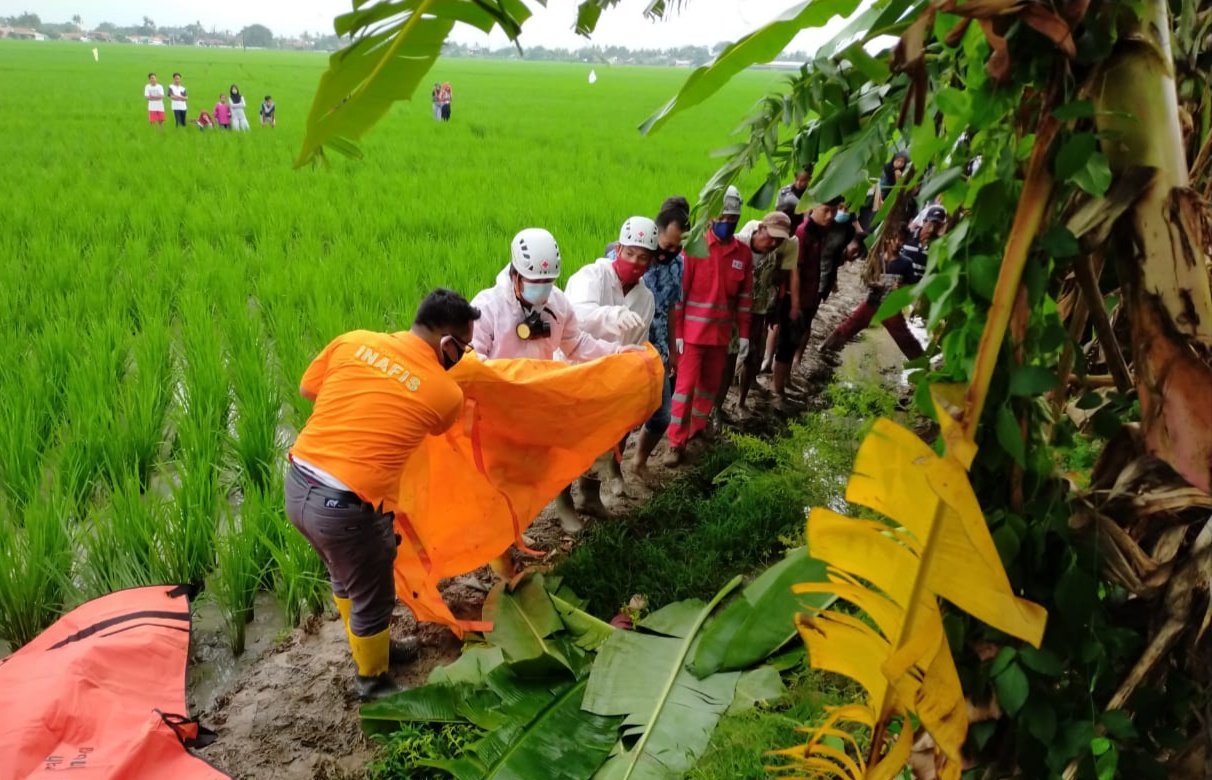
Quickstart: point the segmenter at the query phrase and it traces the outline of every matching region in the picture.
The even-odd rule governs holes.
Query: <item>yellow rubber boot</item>
[[[337,596],[334,593],[333,600],[344,625],[346,632],[350,633],[350,618],[352,607],[352,603],[351,599]]]
[[[390,644],[390,628],[379,633],[368,637],[361,637],[349,632],[349,639],[352,653],[357,669],[355,687],[358,697],[364,702],[401,692],[388,675]]]

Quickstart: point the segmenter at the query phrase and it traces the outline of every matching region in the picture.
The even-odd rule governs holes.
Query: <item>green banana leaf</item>
[[[471,722],[486,732],[484,736],[469,745],[462,757],[421,763],[445,770],[461,780],[525,780],[531,778],[550,778],[554,780],[588,780],[606,758],[617,739],[621,718],[596,715],[581,709],[587,678],[574,679],[561,670],[559,678],[540,680],[517,673],[513,665],[503,664],[491,670],[478,687],[468,684],[430,684],[362,707],[363,729],[368,733],[380,733],[397,728],[400,721],[428,722]]]
[[[458,660],[448,665],[435,667],[427,679],[427,684],[440,684],[453,685],[462,684],[479,685],[491,671],[505,662],[504,654],[500,647],[470,647],[465,649]]]
[[[643,628],[661,627],[663,635],[618,631],[602,645],[589,677],[583,705],[586,710],[602,716],[625,716],[623,738],[593,778],[597,780],[652,780],[681,777],[702,755],[721,716],[734,701],[740,672],[727,672],[699,680],[686,669],[686,661],[708,616],[741,581],[739,576],[722,589],[711,602],[693,612],[682,606],[660,610],[644,622]]]
[[[771,702],[782,697],[788,691],[778,671],[774,666],[767,665],[742,673],[737,683],[733,701],[724,714],[729,715],[741,713],[753,708],[760,704]]]
[[[733,671],[747,669],[769,657],[796,635],[794,615],[808,607],[824,609],[836,599],[830,595],[814,595],[796,596],[790,589],[798,582],[827,582],[825,564],[810,557],[804,546],[789,551],[783,560],[768,569],[741,591],[739,595],[706,625],[694,654],[691,669],[696,676],[703,678],[721,671]]]

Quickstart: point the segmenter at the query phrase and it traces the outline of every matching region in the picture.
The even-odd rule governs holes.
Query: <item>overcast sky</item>
[[[121,26],[138,24],[148,15],[157,25],[183,26],[200,20],[205,28],[238,30],[254,22],[266,25],[277,35],[297,35],[304,31],[332,33],[334,16],[352,10],[352,0],[210,0],[204,4],[191,0],[107,0],[102,4],[91,0],[0,0],[0,16],[15,15],[27,10],[38,14],[44,22],[66,22],[79,13],[88,27],[107,20]],[[639,48],[666,48],[685,45],[712,45],[720,41],[733,40],[771,20],[795,4],[798,0],[693,0],[670,22],[650,23],[641,16],[647,0],[623,0],[615,9],[604,14],[591,43]],[[546,10],[533,1],[527,4],[539,10],[524,26],[522,45],[575,48],[588,44],[573,32],[577,0],[548,0]],[[452,36],[456,41],[501,46],[508,40],[498,32],[489,38],[476,29],[460,24]],[[796,39],[791,48],[812,50],[829,36],[807,32]],[[835,29],[841,20],[834,20],[829,29]]]

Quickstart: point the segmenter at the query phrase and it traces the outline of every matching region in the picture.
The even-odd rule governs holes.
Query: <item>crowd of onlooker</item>
[[[157,75],[153,72],[148,74],[148,82],[144,91],[150,123],[162,129],[166,120],[165,101],[168,98],[176,127],[187,127],[191,122],[202,131],[216,128],[234,131],[247,131],[251,128],[247,115],[248,105],[237,84],[231,84],[228,92],[221,92],[212,112],[202,109],[194,119],[189,118],[189,95],[179,72],[173,73],[171,83],[166,86],[158,82]],[[259,108],[260,126],[276,127],[276,105],[270,95],[266,95]]]

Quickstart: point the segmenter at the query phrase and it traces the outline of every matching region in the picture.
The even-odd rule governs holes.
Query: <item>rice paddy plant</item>
[[[148,487],[153,469],[160,456],[164,435],[165,419],[171,399],[172,389],[171,337],[166,317],[149,317],[134,342],[132,350],[132,365],[116,402],[121,418],[116,420],[107,447],[108,473],[116,476],[129,467],[133,469],[144,489]]]
[[[29,642],[56,619],[64,610],[73,555],[72,542],[68,530],[66,504],[56,497],[39,497],[27,506],[20,521],[9,512],[0,516],[0,639],[8,643],[15,649]]]
[[[216,543],[217,567],[208,578],[208,588],[220,609],[231,650],[236,656],[244,653],[246,624],[252,620],[256,594],[268,580],[272,583],[273,555],[264,540],[282,509],[273,507],[260,488],[246,488],[239,512],[230,514],[220,533]]]
[[[288,625],[299,625],[308,614],[320,614],[324,609],[331,591],[326,567],[316,552],[302,535],[291,524],[284,513],[284,500],[279,479],[273,492],[263,497],[266,509],[263,515],[264,522],[261,529],[262,542],[270,552],[274,575],[274,595]]]
[[[100,65],[79,44],[0,41],[0,72],[21,74],[7,90],[24,108],[6,115],[5,175],[22,186],[1,187],[0,390],[0,507],[5,583],[48,568],[32,559],[56,547],[21,527],[55,494],[64,518],[84,518],[63,534],[61,548],[74,552],[76,587],[93,593],[139,579],[198,582],[238,549],[215,529],[228,512],[228,486],[238,483],[244,498],[237,537],[257,526],[263,584],[272,584],[293,622],[327,603],[328,583],[322,562],[282,515],[280,463],[286,427],[300,428],[312,408],[296,391],[306,365],[337,334],[355,328],[406,329],[421,296],[440,285],[474,296],[505,266],[510,238],[522,227],[547,226],[561,242],[566,275],[595,259],[627,215],[652,212],[671,193],[695,194],[715,167],[707,154],[722,145],[736,117],[781,77],[775,74],[743,74],[715,102],[675,119],[667,131],[645,139],[634,126],[672,94],[686,74],[672,69],[615,68],[589,89],[581,65],[457,60],[443,65],[460,89],[460,120],[438,124],[428,118],[428,105],[400,105],[365,139],[366,160],[297,171],[290,168],[324,59],[307,54],[100,45]],[[216,94],[238,75],[244,88],[272,93],[280,107],[278,129],[241,135],[148,129],[131,74],[183,71],[192,94]],[[0,589],[0,614],[57,600]],[[76,85],[69,112],[58,97],[65,79]]]
[[[245,306],[245,311],[232,314],[228,326],[230,349],[228,366],[235,397],[234,435],[232,445],[244,487],[265,490],[274,476],[279,453],[277,432],[282,402],[276,379],[269,360],[270,350],[262,330],[259,317],[250,316]]]
[[[100,322],[84,339],[75,370],[70,374],[65,392],[64,409],[59,438],[61,461],[58,466],[58,476],[64,496],[70,500],[73,509],[82,514],[99,480],[108,474],[107,452],[117,410],[115,399],[125,369],[127,345],[123,327],[112,318]]]
[[[96,508],[86,520],[75,524],[75,544],[77,552],[77,566],[73,580],[81,601],[121,589],[154,584],[165,584],[178,581],[170,567],[171,553],[166,555],[166,547],[173,542],[165,536],[170,526],[170,509],[164,497],[144,490],[143,477],[134,467],[128,467],[116,480],[116,485],[104,506]]]
[[[196,456],[189,456],[178,462],[178,478],[171,491],[173,500],[160,546],[172,582],[201,586],[215,564],[215,544],[220,513],[226,510],[226,496],[220,484],[219,472],[213,463]]]
[[[53,401],[47,393],[32,392],[40,378],[39,366],[33,359],[15,362],[0,383],[0,394],[5,400],[0,406],[0,483],[8,500],[17,508],[24,507],[35,495],[43,475],[43,456],[53,431]]]

